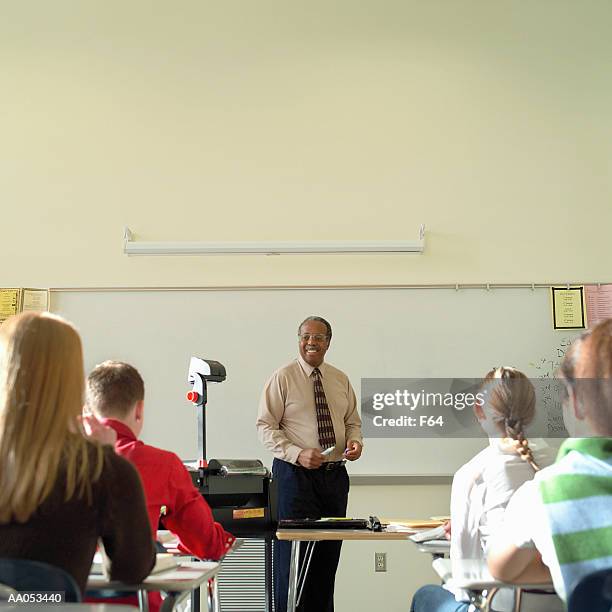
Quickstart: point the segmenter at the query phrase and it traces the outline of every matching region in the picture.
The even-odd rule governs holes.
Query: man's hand
[[[347,447],[344,453],[344,457],[349,461],[353,461],[357,460],[361,456],[362,450],[362,446],[360,442],[353,440],[349,440],[347,443]]]
[[[85,435],[87,439],[98,442],[101,444],[114,446],[117,439],[117,434],[115,430],[103,424],[92,414],[80,416]]]
[[[298,464],[308,469],[315,469],[320,468],[323,462],[324,457],[319,449],[313,448],[305,449],[301,451],[297,459]]]

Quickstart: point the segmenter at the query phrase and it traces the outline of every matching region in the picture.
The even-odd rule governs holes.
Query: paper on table
[[[411,540],[418,543],[426,541],[431,540],[445,539],[446,532],[443,524],[433,529],[428,529],[417,533],[409,537]]]
[[[414,534],[417,530],[414,528],[409,527],[402,523],[390,523],[385,526],[385,531],[395,533],[395,532],[399,533],[403,533]]]
[[[174,555],[167,553],[158,553],[156,556],[156,560],[154,568],[149,572],[152,574],[160,572],[178,566],[177,559]],[[104,574],[103,556],[100,552],[96,552],[93,561],[90,571],[91,574]]]
[[[163,545],[166,549],[170,550],[174,549],[178,549],[179,541],[179,537],[167,530],[158,530],[157,533],[156,540]]]

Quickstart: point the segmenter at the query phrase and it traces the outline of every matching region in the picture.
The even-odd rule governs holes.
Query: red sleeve
[[[219,559],[228,551],[235,539],[232,535],[225,531],[221,525],[214,521],[210,507],[193,484],[189,473],[183,465],[179,458],[175,456],[175,464],[172,471],[172,476],[169,486],[170,500],[166,516],[162,518],[164,526],[179,538],[179,548],[203,559]]]

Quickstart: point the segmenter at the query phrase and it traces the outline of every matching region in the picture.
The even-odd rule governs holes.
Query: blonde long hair
[[[498,422],[503,433],[515,442],[514,451],[536,471],[540,469],[534,458],[524,431],[525,427],[532,421],[535,414],[536,397],[534,387],[525,374],[511,367],[498,367],[489,371],[485,377],[483,386],[488,392],[487,402],[495,412],[495,421]]]
[[[91,483],[99,478],[103,463],[102,449],[92,445],[84,439],[78,417],[81,413],[84,387],[84,372],[81,341],[76,329],[62,318],[46,313],[25,313],[8,318],[0,328],[0,523],[27,521],[50,494],[60,476],[65,476],[65,501],[75,497],[91,499]]]

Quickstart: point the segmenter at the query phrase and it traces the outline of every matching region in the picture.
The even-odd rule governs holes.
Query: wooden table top
[[[407,540],[411,534],[403,532],[376,532],[364,529],[365,530],[338,529],[334,530],[302,529],[279,529],[276,533],[277,540],[290,541],[311,541],[334,540]]]

